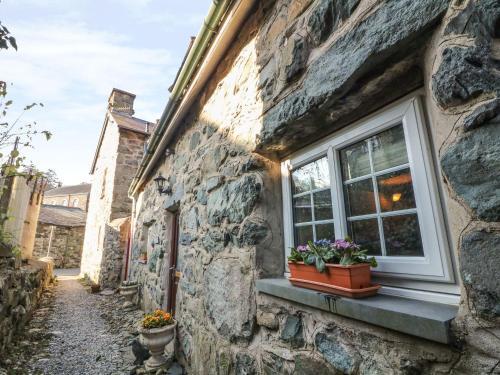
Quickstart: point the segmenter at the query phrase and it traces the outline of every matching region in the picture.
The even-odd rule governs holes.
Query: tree
[[[37,130],[37,122],[22,123],[22,117],[28,111],[37,106],[43,107],[43,103],[32,103],[25,106],[21,112],[11,124],[6,119],[9,110],[13,103],[13,100],[8,98],[8,84],[4,81],[0,81],[0,160],[2,164],[2,174],[7,176],[17,173],[24,162],[24,158],[20,154],[20,148],[25,147],[32,147],[33,137],[39,134],[43,135],[48,141],[52,134],[46,130]],[[17,52],[17,43],[15,38],[10,32],[8,28],[0,22],[0,49],[14,48]],[[10,151],[6,155],[6,148]]]
[[[16,40],[10,33],[6,26],[2,25],[1,20],[0,22],[0,49],[7,49],[10,47],[9,46],[17,50],[17,44]]]

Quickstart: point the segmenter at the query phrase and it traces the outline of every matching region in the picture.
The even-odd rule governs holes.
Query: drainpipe
[[[161,135],[169,123],[192,76],[206,52],[214,35],[216,34],[219,26],[232,1],[233,0],[213,0],[212,4],[201,28],[178,75],[165,109],[159,121],[159,125],[152,135],[148,143],[145,154],[130,187],[129,194],[132,195],[135,187],[152,157],[153,153],[157,146]]]

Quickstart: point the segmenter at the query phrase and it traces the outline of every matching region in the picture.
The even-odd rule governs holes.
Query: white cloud
[[[152,120],[160,116],[167,97],[167,89],[177,68],[168,50],[156,48],[143,48],[135,46],[123,35],[89,29],[86,25],[61,21],[57,24],[35,23],[24,23],[15,25],[19,50],[3,52],[0,62],[0,79],[15,83],[11,92],[18,105],[36,101],[43,101],[46,107],[26,116],[38,120],[42,128],[52,130],[55,135],[51,143],[37,142],[35,151],[29,151],[29,156],[43,169],[53,168],[60,174],[65,183],[77,183],[87,179],[87,175],[106,107],[106,100],[112,88],[116,87],[135,93],[137,97],[136,111],[138,116]]]

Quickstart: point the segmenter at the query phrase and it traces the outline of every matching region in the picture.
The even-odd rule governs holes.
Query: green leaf
[[[45,135],[46,139],[46,140],[50,140],[52,136],[52,133],[48,131],[41,131],[41,133]]]
[[[309,254],[304,260],[305,264],[311,265],[315,263],[316,259],[316,256],[313,254]]]
[[[325,263],[322,258],[318,257],[317,256],[315,264],[316,268],[319,272],[323,272],[325,269]]]

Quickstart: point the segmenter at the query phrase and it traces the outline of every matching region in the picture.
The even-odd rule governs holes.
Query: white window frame
[[[344,208],[343,194],[339,155],[339,150],[399,124],[403,125],[409,164],[411,172],[424,253],[424,257],[392,257],[376,256],[379,266],[373,270],[375,277],[379,276],[385,280],[408,280],[409,283],[396,282],[392,284],[411,288],[411,280],[416,280],[419,288],[431,290],[425,282],[455,283],[452,263],[435,171],[421,104],[418,97],[413,96],[378,112],[378,113],[336,132],[327,138],[293,154],[281,163],[283,198],[285,256],[290,255],[290,249],[294,244],[291,180],[291,171],[323,156],[327,156],[329,162],[335,234],[336,238],[343,238],[348,234],[346,214]],[[448,293],[457,293],[457,286],[445,287],[440,289]]]

